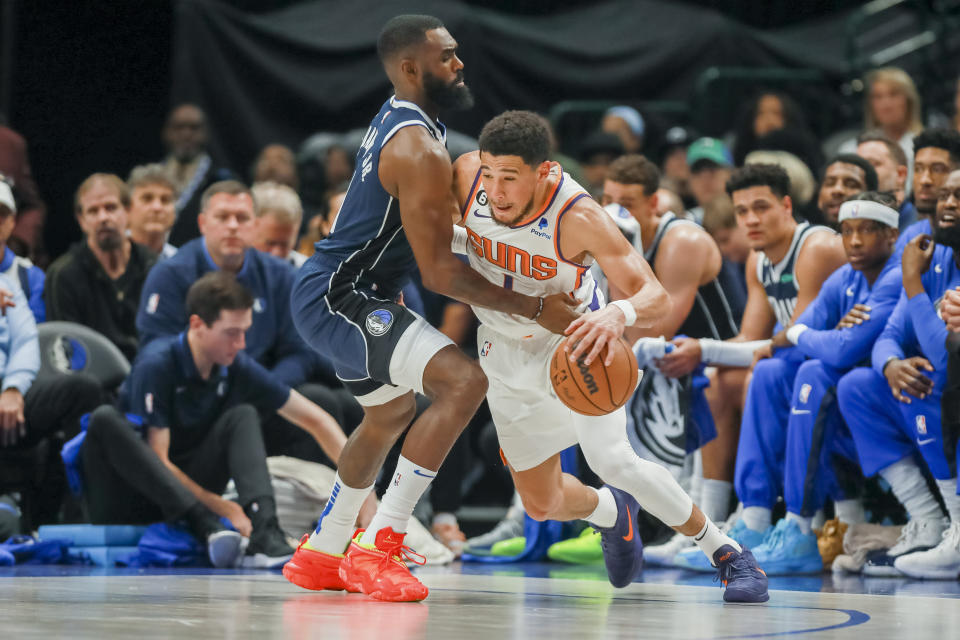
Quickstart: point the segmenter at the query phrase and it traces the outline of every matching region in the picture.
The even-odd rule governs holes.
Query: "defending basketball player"
[[[428,589],[410,573],[402,559],[414,557],[402,542],[413,508],[430,483],[449,450],[481,402],[487,385],[483,372],[445,336],[397,302],[400,290],[417,266],[427,288],[467,303],[522,317],[545,331],[562,331],[576,315],[566,295],[532,296],[494,286],[452,255],[450,221],[458,209],[451,193],[452,165],[445,147],[445,128],[437,119],[440,109],[463,109],[473,104],[453,38],[436,17],[408,15],[391,19],[381,32],[376,48],[395,91],[372,121],[358,152],[355,172],[332,231],[300,271],[292,294],[294,322],[306,342],[333,362],[338,376],[365,409],[364,419],[344,445],[331,495],[313,535],[304,539],[283,575],[302,588],[359,591],[387,602],[425,599]],[[370,525],[351,541],[359,509],[369,493],[390,448],[409,425],[415,414],[414,390],[428,395],[433,403],[409,428],[392,480]]]
[[[637,457],[628,443],[624,409],[597,418],[573,413],[553,395],[548,374],[549,360],[563,339],[523,317],[474,307],[482,323],[478,331],[480,363],[489,380],[488,399],[502,450],[527,513],[535,519],[586,520],[600,531],[610,583],[621,588],[631,582],[640,568],[643,550],[634,525],[640,506],[694,541],[714,561],[726,586],[725,601],[766,602],[766,579],[750,552],[725,535],[696,507],[665,468]],[[625,326],[654,327],[670,310],[670,299],[641,255],[631,246],[601,207],[555,163],[548,162],[549,134],[539,115],[511,110],[488,122],[480,135],[479,151],[461,157],[455,164],[455,192],[461,205],[463,227],[455,239],[475,270],[491,282],[512,290],[536,296],[566,292],[580,301],[583,313],[565,331],[574,345],[568,357],[590,364],[608,342],[620,339]],[[608,484],[598,491],[561,472],[559,451],[579,443],[590,467]],[[606,306],[587,270],[595,260],[617,290],[630,295]]]

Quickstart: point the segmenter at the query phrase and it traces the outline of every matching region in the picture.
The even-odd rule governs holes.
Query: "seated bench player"
[[[258,410],[274,411],[311,434],[331,460],[337,461],[346,439],[338,424],[325,412],[262,367],[243,350],[254,303],[251,293],[231,274],[217,270],[200,278],[188,291],[186,303],[190,327],[178,335],[155,339],[142,350],[121,392],[120,407],[103,406],[93,412],[82,452],[87,502],[92,522],[107,523],[186,519],[195,533],[209,540],[220,531],[213,514],[227,519],[249,542],[242,560],[243,567],[278,567],[294,554],[278,524],[274,495],[267,466]],[[239,495],[239,504],[220,497],[232,477]],[[228,543],[214,563],[223,566],[233,564]],[[123,413],[142,420],[144,440]]]

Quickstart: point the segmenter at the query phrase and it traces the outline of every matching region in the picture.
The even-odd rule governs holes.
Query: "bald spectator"
[[[303,213],[300,199],[295,191],[289,186],[275,182],[262,182],[254,185],[252,191],[255,207],[255,222],[253,232],[253,246],[258,250],[290,263],[298,269],[308,258],[294,249],[298,238]]]
[[[177,196],[176,188],[168,171],[162,164],[150,164],[135,167],[128,178],[127,184],[131,194],[131,204],[129,212],[129,236],[133,242],[143,245],[162,258],[172,257],[178,249],[166,241],[176,216],[175,203]]]
[[[216,167],[207,150],[208,134],[206,116],[199,106],[191,104],[181,104],[170,112],[163,131],[163,140],[167,153],[164,163],[170,173],[179,196],[175,204],[176,219],[168,241],[177,248],[200,234],[197,224],[201,195],[207,187],[217,181],[230,179],[234,176],[228,169]]]
[[[85,238],[75,244],[48,269],[45,294],[47,319],[75,322],[89,327],[106,336],[131,360],[137,354],[138,342],[135,319],[142,288],[148,272],[156,262],[158,256],[145,247],[130,241],[126,235],[130,197],[127,185],[117,175],[98,173],[89,177],[78,187],[75,197],[76,218]]]
[[[657,215],[661,216],[668,212],[671,212],[678,216],[683,217],[686,211],[683,201],[677,193],[669,189],[661,187],[656,190],[657,199],[656,204]]]
[[[5,275],[15,291],[19,290],[27,300],[36,322],[39,323],[45,320],[44,286],[45,274],[27,258],[18,256],[7,246],[7,242],[15,228],[17,210],[12,188],[5,182],[0,181],[0,257],[0,274]]]

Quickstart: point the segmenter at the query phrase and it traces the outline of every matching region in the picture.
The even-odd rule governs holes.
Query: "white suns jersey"
[[[578,310],[597,309],[604,305],[603,296],[589,272],[593,259],[589,258],[586,264],[577,264],[562,256],[559,247],[558,225],[563,215],[581,198],[591,196],[555,163],[550,169],[552,174],[559,177],[553,190],[540,210],[513,226],[502,225],[492,219],[487,197],[478,171],[473,181],[469,197],[463,209],[464,221],[468,236],[467,251],[470,266],[494,284],[531,296],[545,296],[561,292],[571,294],[582,302]],[[503,335],[513,338],[539,337],[549,335],[549,331],[530,319],[473,305],[473,310],[484,325]]]

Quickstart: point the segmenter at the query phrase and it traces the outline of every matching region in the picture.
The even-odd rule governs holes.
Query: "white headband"
[[[839,213],[839,222],[849,219],[860,218],[874,220],[893,228],[899,227],[899,213],[893,209],[877,202],[860,200],[846,201],[842,204]]]

